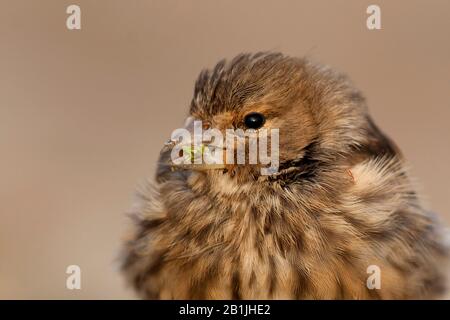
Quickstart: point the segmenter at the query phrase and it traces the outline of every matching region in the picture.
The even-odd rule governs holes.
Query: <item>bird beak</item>
[[[222,154],[226,151],[221,147],[217,147],[209,142],[203,141],[203,136],[196,131],[194,125],[194,120],[192,117],[188,117],[184,127],[185,132],[195,139],[188,139],[187,143],[183,141],[177,142],[172,139],[165,143],[163,150],[160,152],[169,152],[172,156],[168,158],[168,163],[172,171],[177,170],[196,170],[201,171],[221,169],[225,169],[225,165],[223,163],[215,163],[211,164],[205,163],[204,158],[212,152],[221,152]],[[177,148],[175,157],[181,153],[182,153],[182,159],[178,157],[176,162],[173,161],[174,157],[173,152],[175,147]],[[198,141],[195,145],[194,141]]]
[[[210,170],[225,169],[225,164],[208,164],[201,161],[197,164],[196,161],[198,159],[202,160],[204,155],[212,147],[207,145],[203,144],[197,147],[190,144],[179,144],[183,153],[183,157],[184,161],[180,163],[176,163],[169,159],[169,164],[172,170],[192,170],[203,171]],[[174,148],[175,144],[173,141],[168,141],[165,145],[164,150],[170,150],[170,151]],[[221,152],[216,149],[215,152]]]

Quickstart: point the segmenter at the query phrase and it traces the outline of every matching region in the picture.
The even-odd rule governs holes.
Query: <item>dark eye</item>
[[[257,129],[261,128],[264,124],[265,122],[265,118],[262,114],[254,112],[252,113],[250,113],[245,116],[244,121],[246,127],[252,129]]]

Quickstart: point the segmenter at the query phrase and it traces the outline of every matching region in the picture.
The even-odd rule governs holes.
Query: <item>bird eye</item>
[[[244,119],[244,123],[247,128],[253,129],[257,129],[261,128],[264,124],[265,122],[265,118],[262,114],[254,112],[246,115]]]

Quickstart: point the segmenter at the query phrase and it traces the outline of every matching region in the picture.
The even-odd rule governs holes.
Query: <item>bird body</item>
[[[406,162],[397,147],[375,125],[368,114],[364,99],[345,77],[325,67],[313,64],[306,60],[273,53],[241,54],[230,62],[221,61],[214,69],[202,72],[197,81],[189,115],[221,130],[245,127],[245,116],[255,112],[264,116],[263,128],[280,128],[279,172],[262,176],[257,165],[226,164],[226,170],[185,168],[173,171],[169,162],[170,150],[163,149],[155,180],[140,191],[134,214],[136,226],[132,236],[126,244],[123,265],[124,272],[141,297],[153,299],[391,299],[436,298],[444,292],[448,253],[443,231],[436,217],[424,208],[411,180]],[[380,288],[371,288],[367,284],[369,266],[376,266],[380,271]]]

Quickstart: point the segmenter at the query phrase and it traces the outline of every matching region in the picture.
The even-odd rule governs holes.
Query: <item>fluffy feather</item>
[[[210,170],[203,171],[191,170],[171,171],[167,162],[169,151],[162,152],[155,182],[139,192],[140,200],[135,208],[135,231],[125,247],[123,269],[130,282],[143,298],[174,299],[388,299],[436,298],[445,291],[444,281],[448,252],[439,223],[423,206],[412,183],[405,161],[397,148],[375,125],[368,114],[364,99],[345,77],[327,68],[313,64],[306,60],[273,53],[241,54],[230,62],[222,61],[212,70],[203,71],[197,81],[189,115],[220,129],[241,127],[243,115],[254,110],[267,116],[266,127],[280,129],[280,172],[268,177],[259,175],[251,166],[235,166],[228,171]],[[368,289],[366,284],[368,265],[378,265],[381,271],[381,289]]]

